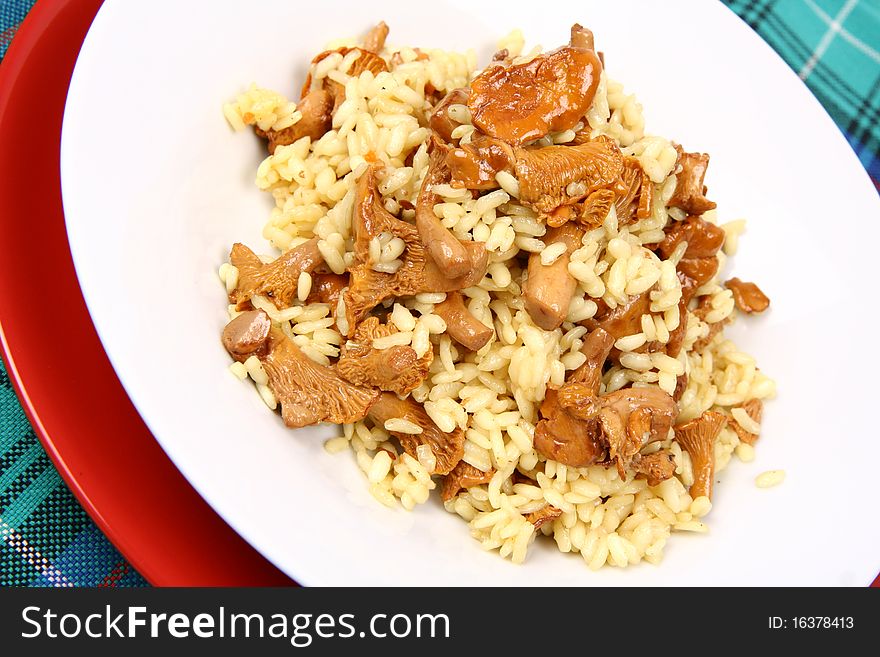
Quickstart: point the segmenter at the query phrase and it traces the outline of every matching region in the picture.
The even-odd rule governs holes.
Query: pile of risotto
[[[341,434],[325,443],[329,453],[352,451],[375,499],[410,511],[436,493],[448,511],[461,516],[480,545],[520,564],[535,538],[554,542],[560,551],[579,553],[590,568],[659,562],[671,531],[706,532],[714,479],[734,455],[752,461],[765,400],[775,396],[775,384],[723,334],[736,315],[763,312],[770,301],[754,283],[720,278],[744,228],[743,219],[721,224],[704,182],[709,156],[646,132],[641,104],[607,73],[591,32],[575,24],[568,44],[550,52],[525,51],[519,30],[502,39],[495,57],[480,70],[474,54],[385,44],[389,29],[381,22],[361,41],[337,41],[313,59],[298,101],[253,85],[223,109],[234,130],[251,127],[270,151],[257,170],[256,184],[276,201],[262,234],[281,255],[263,256],[237,243],[219,270],[231,303],[222,338],[239,379],[251,379],[263,400],[292,428],[323,422],[339,424]]]

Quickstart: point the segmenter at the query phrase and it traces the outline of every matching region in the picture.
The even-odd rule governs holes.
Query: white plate
[[[107,0],[90,31],[76,66],[65,113],[61,160],[65,213],[77,272],[99,335],[130,397],[167,453],[208,502],[245,538],[288,574],[304,584],[542,584],[547,585],[868,584],[880,569],[880,491],[875,482],[877,372],[874,229],[880,213],[876,192],[844,139],[812,95],[771,49],[719,2],[569,2],[521,4],[439,0],[425,10],[410,2],[291,3],[287,0],[250,2],[199,0],[140,3]],[[723,221],[747,216],[749,229],[727,271],[760,284],[774,301],[767,316],[739,321],[732,335],[778,383],[779,398],[766,406],[764,431],[753,464],[731,463],[717,488],[709,535],[673,534],[663,564],[589,572],[581,559],[537,542],[521,567],[482,551],[463,522],[433,501],[411,513],[386,509],[373,500],[350,455],[329,456],[321,441],[335,432],[330,426],[291,432],[227,371],[228,358],[218,341],[227,303],[215,271],[236,239],[267,251],[260,234],[272,201],[252,184],[263,149],[255,138],[229,130],[220,106],[252,81],[295,97],[309,60],[331,38],[362,33],[379,18],[391,24],[391,43],[476,49],[485,62],[497,37],[520,25],[530,42],[552,47],[565,42],[569,25],[578,20],[593,29],[612,76],[639,94],[651,131],[713,155],[707,181]],[[755,475],[777,467],[788,472],[784,485],[763,491],[754,486]],[[44,310],[63,338],[64,321]]]

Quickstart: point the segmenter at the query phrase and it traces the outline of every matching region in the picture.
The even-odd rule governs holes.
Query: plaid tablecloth
[[[5,370],[0,363],[0,586],[142,586],[147,584],[96,527],[61,480],[41,446],[18,403]],[[799,75],[827,109],[852,146],[876,185],[880,190],[880,0],[725,0],[726,4],[764,38]],[[17,28],[33,4],[33,0],[0,0],[0,59],[4,56]]]

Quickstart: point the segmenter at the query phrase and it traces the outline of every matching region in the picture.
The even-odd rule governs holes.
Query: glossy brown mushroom
[[[410,398],[402,399],[391,393],[383,392],[369,410],[369,417],[381,427],[389,419],[401,418],[417,425],[423,430],[421,434],[410,434],[394,431],[389,432],[397,438],[404,450],[414,458],[418,459],[417,450],[419,445],[429,445],[436,459],[436,464],[432,474],[448,475],[460,461],[464,453],[464,432],[458,428],[449,433],[444,433],[434,424],[421,405]]]
[[[390,391],[402,396],[409,393],[420,385],[427,376],[433,357],[433,350],[429,350],[419,358],[414,349],[407,345],[398,345],[383,349],[376,349],[373,345],[373,340],[392,335],[399,331],[392,325],[382,325],[377,317],[368,317],[358,325],[352,337],[342,345],[337,368],[341,376],[350,382],[357,385],[374,387],[384,391]]]
[[[517,146],[540,138],[551,132],[568,130],[578,123],[592,103],[598,84],[602,65],[593,50],[580,46],[569,45],[520,64],[490,65],[473,80],[471,95],[468,103],[475,126],[485,133]]]
[[[742,311],[750,314],[755,313],[760,313],[767,309],[770,304],[770,300],[756,284],[742,281],[738,278],[733,278],[725,282],[725,286],[732,291],[736,307]]]
[[[705,496],[711,499],[714,482],[715,460],[715,440],[727,421],[727,417],[720,413],[712,411],[706,411],[701,416],[681,425],[675,427],[675,439],[688,453],[691,459],[694,481],[689,490],[691,497],[695,499],[701,496]]]
[[[311,272],[324,262],[317,246],[318,238],[314,238],[299,246],[287,251],[271,263],[265,264],[247,247],[240,243],[234,243],[230,255],[230,263],[238,269],[238,281],[236,287],[229,295],[230,301],[237,304],[246,301],[256,294],[267,296],[279,308],[288,308],[296,296],[299,277],[302,272]]]
[[[436,305],[433,312],[443,318],[446,323],[448,335],[466,348],[472,351],[478,351],[494,336],[494,329],[486,325],[472,315],[464,303],[463,295],[457,291],[449,292],[444,301]]]
[[[490,468],[488,471],[484,472],[464,461],[459,461],[449,474],[444,476],[440,489],[440,493],[442,501],[447,501],[455,497],[461,490],[465,490],[470,487],[489,483],[494,475],[496,470]]]
[[[528,268],[528,279],[522,289],[526,309],[535,324],[545,330],[553,330],[559,327],[567,316],[572,297],[577,287],[577,281],[568,271],[571,253],[581,247],[581,242],[584,232],[582,228],[575,224],[569,223],[558,228],[549,228],[542,239],[546,248],[557,243],[564,243],[566,250],[550,265],[542,265],[540,252],[529,255]]]

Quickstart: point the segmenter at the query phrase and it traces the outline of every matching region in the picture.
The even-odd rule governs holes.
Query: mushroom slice
[[[539,139],[552,131],[563,131],[573,128],[582,118],[592,103],[599,81],[601,64],[594,50],[578,45],[570,45],[536,57],[525,63],[505,65],[496,63],[487,67],[473,80],[468,104],[474,125],[486,134],[516,145]]]
[[[697,340],[692,347],[693,351],[698,352],[703,351],[731,320],[727,318],[718,322],[708,323],[709,331],[706,336]]]
[[[349,325],[352,331],[373,307],[388,298],[412,295],[422,291],[425,266],[427,254],[415,226],[398,219],[386,210],[376,187],[375,169],[370,166],[358,181],[352,225],[355,239],[355,263],[350,266],[350,287],[343,295]],[[402,239],[407,246],[401,256],[402,264],[393,274],[373,270],[370,264],[369,247],[371,239],[387,232]]]
[[[416,226],[423,243],[431,257],[443,273],[450,278],[456,278],[464,275],[474,267],[470,260],[468,251],[449,229],[444,227],[434,212],[434,206],[442,200],[431,191],[433,185],[449,182],[450,173],[446,163],[446,148],[433,136],[429,144],[430,161],[417,199],[415,216]]]
[[[283,420],[288,427],[296,428],[327,421],[339,424],[350,423],[363,419],[380,394],[377,390],[356,386],[341,378],[334,368],[318,364],[303,354],[297,346],[278,329],[265,330],[265,324],[269,317],[260,315],[261,311],[241,314],[229,323],[224,331],[223,342],[233,356],[238,360],[247,355],[258,355],[268,378],[268,386],[281,404]],[[243,344],[254,350],[248,354],[244,353]],[[244,340],[233,339],[244,334],[249,337]],[[249,327],[242,332],[245,324]]]
[[[770,300],[760,289],[755,283],[741,281],[739,278],[732,278],[725,283],[725,286],[732,291],[736,306],[742,311],[750,314],[763,312],[770,304]]]
[[[727,421],[726,415],[713,411],[706,411],[701,416],[681,425],[674,427],[675,433],[675,439],[689,454],[692,462],[694,481],[689,490],[691,497],[695,499],[700,496],[712,497],[715,463],[715,451],[714,446],[716,438]]]
[[[344,47],[333,50],[328,50],[320,53],[312,61],[312,67],[336,52],[343,57],[356,50],[359,54],[350,67],[347,74],[353,78],[359,77],[363,72],[368,70],[375,76],[388,70],[388,66],[384,59],[378,55],[378,51],[373,51],[365,45],[364,47]],[[336,111],[345,99],[345,89],[343,85],[327,77],[315,82],[309,72],[301,91],[301,95],[304,99],[310,92],[314,91],[313,86],[320,85],[316,88],[325,90],[333,100],[332,113]],[[380,26],[385,24],[380,22]],[[387,26],[385,28],[387,35]]]
[[[682,258],[686,259],[697,259],[715,256],[724,243],[725,235],[722,228],[697,216],[692,215],[680,222],[674,222],[663,240],[657,248],[663,260],[669,258],[681,242],[685,241],[689,244]]]
[[[650,289],[640,294],[629,297],[626,303],[619,305],[613,310],[606,309],[603,313],[580,323],[590,329],[602,328],[616,340],[622,337],[641,331],[641,316],[650,312]]]
[[[676,187],[672,196],[667,203],[669,206],[681,208],[690,214],[699,215],[716,207],[716,203],[708,200],[705,196],[706,190],[704,179],[709,162],[710,155],[701,153],[685,153],[681,146],[675,145],[679,155],[678,164],[681,168],[677,176]]]
[[[477,485],[486,484],[490,482],[495,473],[494,469],[484,472],[464,461],[459,461],[452,471],[443,478],[440,491],[442,501],[447,501],[453,498],[462,490]]]
[[[674,400],[677,404],[680,401],[688,385],[689,377],[687,373],[682,374],[677,376],[676,381],[676,386],[672,396]]]
[[[308,92],[297,104],[297,110],[301,112],[302,118],[291,126],[280,130],[265,130],[255,127],[255,133],[260,137],[268,139],[268,149],[270,153],[274,153],[278,145],[289,145],[306,136],[312,141],[318,140],[331,128],[334,105],[334,97],[324,89],[317,89]]]
[[[671,478],[674,474],[676,466],[674,454],[667,450],[660,450],[646,455],[639,454],[633,457],[632,466],[638,476],[646,478],[649,486],[656,486],[661,482]]]
[[[268,339],[271,328],[271,322],[267,314],[261,310],[253,310],[242,313],[228,323],[222,331],[222,343],[232,357],[237,361],[242,362],[252,355],[264,356],[268,347]]]
[[[653,441],[665,439],[678,414],[678,406],[671,396],[658,388],[646,388],[621,389],[599,398],[601,407],[599,418],[608,446],[609,459],[616,460],[618,470],[622,478],[633,457],[646,445]]]
[[[583,421],[568,412],[559,405],[556,390],[548,389],[540,410],[542,418],[535,427],[534,446],[537,452],[547,459],[556,461],[572,467],[584,467],[599,462],[606,452],[601,436],[601,429],[596,421]]]
[[[452,105],[466,105],[469,93],[467,89],[462,88],[458,88],[450,91],[437,105],[434,109],[429,118],[429,126],[445,143],[453,143],[452,131],[461,124],[449,116],[448,111]]]
[[[637,159],[632,157],[624,157],[624,165],[622,174],[614,186],[615,204],[619,225],[626,225],[640,219],[650,216],[654,187],[649,177]]]
[[[589,386],[590,394],[594,395],[598,393],[601,381],[603,367],[614,344],[616,338],[601,327],[593,330],[586,337],[580,350],[586,357],[586,361],[570,374],[568,379],[569,383],[582,383]]]
[[[465,275],[455,278],[447,276],[429,256],[415,226],[396,218],[386,210],[376,188],[375,169],[371,166],[358,181],[353,220],[355,243],[355,262],[349,267],[350,287],[343,294],[350,331],[361,321],[372,308],[388,298],[413,295],[422,292],[449,292],[477,285],[482,279],[488,265],[488,254],[482,242],[463,243],[472,267]],[[370,265],[369,252],[370,240],[385,231],[403,240],[407,246],[401,255],[402,265],[393,273],[374,271]]]
[[[735,408],[741,408],[748,416],[753,421],[760,424],[763,413],[763,404],[761,399],[753,398],[746,401],[740,406]],[[741,442],[753,445],[759,437],[757,433],[752,433],[741,425],[735,416],[731,427],[737,434]]]
[[[364,48],[368,51],[375,53],[379,53],[383,48],[385,44],[385,41],[390,30],[388,26],[384,21],[380,21],[377,25],[372,28],[367,34],[364,40]]]
[[[487,271],[488,263],[488,253],[483,242],[463,242],[473,268],[464,275],[456,278],[447,276],[429,256],[426,260],[421,285],[419,292],[450,292],[478,285]]]
[[[594,38],[592,31],[584,27],[578,23],[572,25],[570,32],[570,45],[574,47],[586,49],[591,51],[595,51]]]
[[[464,453],[464,432],[457,427],[452,433],[443,433],[430,418],[421,405],[409,398],[401,399],[391,393],[383,392],[369,410],[369,414],[372,420],[383,427],[387,420],[398,418],[404,419],[419,426],[423,431],[418,434],[409,434],[396,431],[390,431],[399,441],[404,450],[414,458],[418,458],[417,447],[424,444],[430,446],[437,462],[432,474],[444,475],[449,474],[460,461]]]
[[[609,189],[600,189],[591,193],[584,201],[579,213],[577,213],[577,220],[588,229],[598,228],[604,221],[611,209],[615,204],[615,194],[613,190]],[[554,225],[552,219],[547,220],[548,225]],[[559,209],[566,209],[566,205]]]
[[[577,146],[549,146],[538,148],[514,148],[515,161],[514,168],[519,184],[520,202],[542,213],[549,213],[561,206],[575,203],[585,198],[598,189],[614,186],[624,171],[623,157],[617,145],[608,137],[601,137]]]
[[[496,176],[501,171],[512,171],[515,156],[512,147],[502,140],[479,133],[474,133],[469,143],[460,145],[449,150],[446,156],[446,163],[450,171],[452,186],[474,190],[485,190],[498,188]]]
[[[434,307],[434,313],[440,316],[446,322],[448,334],[460,344],[472,351],[478,351],[494,336],[494,329],[486,325],[471,314],[464,303],[462,294],[456,290],[447,294],[446,299]]]
[[[265,264],[247,247],[240,243],[234,243],[230,255],[230,263],[238,269],[238,284],[229,296],[231,302],[237,304],[246,301],[256,294],[264,295],[271,299],[278,308],[288,308],[296,296],[299,276],[303,272],[311,272],[324,262],[317,246],[318,238],[314,238],[296,247],[287,251],[271,263]]]
[[[536,530],[546,523],[551,522],[562,515],[562,510],[551,505],[547,505],[536,511],[526,514],[526,519],[535,526]]]
[[[346,380],[357,385],[374,387],[384,391],[394,392],[402,396],[409,393],[420,385],[427,375],[433,358],[433,350],[428,350],[420,359],[412,347],[405,345],[398,345],[383,349],[377,349],[372,345],[375,339],[389,336],[398,332],[396,326],[379,324],[379,319],[375,317],[367,317],[356,329],[352,338],[342,345],[340,356],[337,365],[338,372]]]
[[[542,265],[540,252],[531,254],[528,263],[528,279],[522,289],[525,307],[535,324],[545,330],[554,330],[562,324],[568,314],[570,303],[577,286],[577,281],[568,271],[571,253],[581,247],[581,242],[584,232],[580,226],[569,223],[558,228],[549,228],[543,238],[545,248],[557,243],[563,243],[566,250],[549,265]]]
[[[312,273],[312,286],[309,295],[307,299],[307,303],[324,303],[328,304],[334,310],[343,291],[349,284],[347,274],[321,273]]]
[[[538,423],[535,430],[534,448],[544,457],[574,467],[583,467],[597,462],[605,455],[605,448],[601,440],[601,431],[596,419],[584,419],[595,416],[593,412],[601,379],[603,366],[614,344],[614,339],[602,329],[596,329],[588,335],[580,351],[588,357],[586,361],[570,375],[569,382],[559,390],[548,389],[540,410],[542,419]],[[567,407],[563,407],[558,397],[565,394]],[[573,412],[581,409],[581,419]]]

